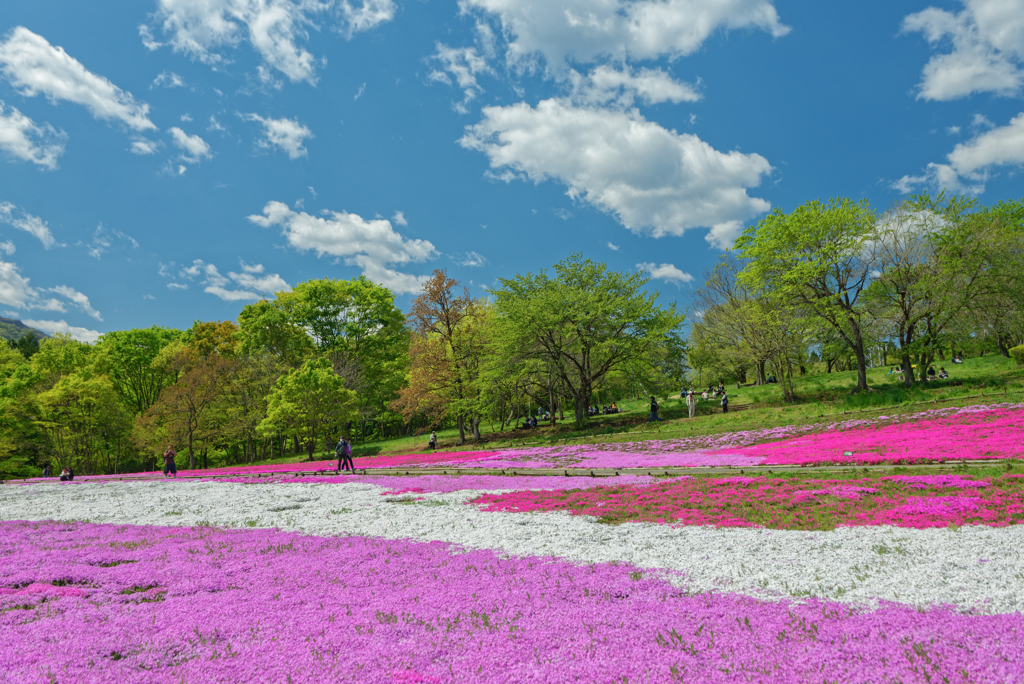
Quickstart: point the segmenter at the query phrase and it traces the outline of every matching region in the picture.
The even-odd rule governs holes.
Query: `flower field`
[[[835,449],[902,460],[943,460],[971,445],[1004,459],[1018,456],[1021,406],[932,412],[915,424],[885,420],[685,440],[459,455],[465,471],[457,475],[289,475],[287,470],[234,468],[227,478],[42,481],[0,489],[0,681],[23,682],[810,682],[1024,682],[1024,475],[1011,465],[963,474],[861,474],[841,476],[613,477],[490,475],[473,466],[497,462],[602,463],[601,458],[659,458],[824,459]]]
[[[500,682],[602,681],[803,682],[827,677],[846,682],[958,680],[1011,681],[1024,676],[1017,635],[1024,636],[1024,618],[1018,615],[966,615],[941,606],[923,612],[892,603],[867,610],[820,600],[765,602],[734,595],[689,594],[650,572],[606,564],[583,566],[549,558],[504,558],[492,551],[452,549],[449,545],[346,537],[313,537],[271,530],[250,531],[52,523],[0,524],[5,588],[0,595],[5,643],[0,648],[0,668],[11,681],[237,682],[241,681]]]

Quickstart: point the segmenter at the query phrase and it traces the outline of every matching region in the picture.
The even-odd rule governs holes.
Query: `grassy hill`
[[[685,405],[678,394],[659,398],[663,423],[648,424],[648,401],[646,397],[617,402],[623,413],[592,418],[584,429],[576,429],[569,414],[552,426],[543,423],[537,430],[499,430],[497,425],[481,424],[481,440],[467,439],[466,445],[458,447],[456,429],[438,431],[438,448],[445,451],[496,449],[544,445],[628,442],[677,438],[763,428],[844,420],[862,414],[866,417],[884,410],[887,415],[919,412],[931,408],[1024,401],[1024,368],[996,354],[965,360],[963,364],[940,363],[950,372],[950,378],[906,388],[888,373],[888,367],[870,369],[867,375],[871,392],[852,394],[856,384],[856,371],[811,374],[794,379],[797,402],[785,403],[778,385],[729,387],[730,412],[724,415],[717,400],[699,403],[697,417],[691,420],[686,417]],[[354,457],[423,452],[429,435],[428,431],[418,436],[375,442],[354,443]],[[305,460],[305,454],[262,463],[281,463]],[[323,451],[317,458],[331,458],[332,454]]]
[[[36,338],[40,340],[49,338],[51,336],[42,331],[26,325],[21,320],[0,317],[0,338],[7,340],[18,340],[31,332],[35,333]]]

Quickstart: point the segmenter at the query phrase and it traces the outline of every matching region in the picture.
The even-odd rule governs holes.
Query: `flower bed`
[[[584,476],[500,476],[466,474],[460,475],[382,476],[347,475],[319,477],[233,478],[224,481],[251,484],[305,483],[367,484],[382,488],[381,495],[392,495],[408,493],[449,493],[468,490],[510,490],[515,491],[543,489],[579,489],[623,485],[642,485],[654,483],[658,479],[647,476],[627,475],[599,478]]]
[[[776,529],[828,530],[840,526],[892,525],[897,527],[924,528],[978,524],[1000,527],[1024,522],[1024,479],[1008,476],[983,481],[951,475],[931,476],[893,476],[876,479],[844,480],[802,480],[743,477],[716,479],[683,478],[650,485],[628,485],[577,491],[529,491],[482,495],[473,502],[492,512],[566,511],[574,515],[595,516],[605,522],[649,522],[678,525],[712,525],[724,527],[764,527]]]
[[[10,681],[229,682],[249,681],[302,682],[343,681],[393,682],[632,681],[737,682],[1020,681],[1024,674],[1018,646],[1024,627],[1022,615],[967,615],[940,607],[924,611],[892,603],[869,610],[823,601],[761,601],[729,594],[688,594],[653,573],[627,564],[583,566],[547,558],[504,557],[489,550],[465,551],[447,545],[346,537],[322,538],[269,530],[166,529],[73,523],[0,523],[0,580],[1,670]]]

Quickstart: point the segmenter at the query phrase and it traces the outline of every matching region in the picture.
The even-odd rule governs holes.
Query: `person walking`
[[[686,400],[688,411],[688,418],[695,418],[696,406],[696,398],[692,389],[687,393]]]
[[[435,451],[437,442],[436,432],[432,429],[429,439],[428,444],[428,448]]]
[[[728,413],[728,408],[729,402],[727,393],[723,392],[721,402],[723,413]]]
[[[352,454],[351,442],[344,437],[341,437],[339,444],[339,462],[338,469],[341,470],[346,469],[345,465],[347,464],[349,470],[354,474],[355,470],[351,454]]]
[[[662,422],[658,414],[659,407],[654,396],[651,396],[650,410],[650,414],[649,418],[648,423],[657,421],[658,422]]]
[[[176,454],[171,445],[168,445],[163,455],[164,463],[164,467],[163,471],[165,478],[172,474],[176,479],[176,465],[175,460]]]

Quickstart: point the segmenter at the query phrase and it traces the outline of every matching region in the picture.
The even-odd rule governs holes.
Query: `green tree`
[[[162,350],[180,338],[182,334],[179,330],[155,326],[148,328],[109,332],[101,336],[96,348],[101,354],[102,370],[109,378],[121,400],[136,414],[142,414],[157,401],[161,391],[175,380],[173,374],[159,364],[154,363]]]
[[[328,359],[319,358],[306,361],[301,367],[282,377],[275,383],[268,400],[267,417],[262,420],[256,430],[262,434],[272,435],[282,431],[295,431],[306,446],[309,461],[313,459],[318,439],[323,436],[326,444],[330,444],[331,432],[353,417],[356,401],[355,393],[345,388],[343,379],[336,374]]]
[[[537,360],[545,364],[567,394],[572,397],[577,426],[585,422],[595,386],[610,373],[622,369],[652,368],[661,363],[670,339],[678,336],[684,318],[672,305],[666,309],[656,305],[657,295],[644,292],[648,279],[641,275],[609,271],[608,267],[575,254],[555,266],[555,278],[544,272],[500,280],[502,287],[494,291],[497,317],[492,356],[497,361],[511,366],[529,360]]]
[[[862,320],[866,315],[862,294],[868,285],[877,260],[870,241],[877,217],[866,201],[857,202],[847,199],[833,199],[826,203],[816,200],[805,204],[788,214],[777,208],[754,226],[748,227],[737,240],[735,247],[746,263],[739,277],[739,282],[754,292],[776,297],[827,324],[851,350],[856,358],[858,371],[857,390],[867,390],[867,341]]]

